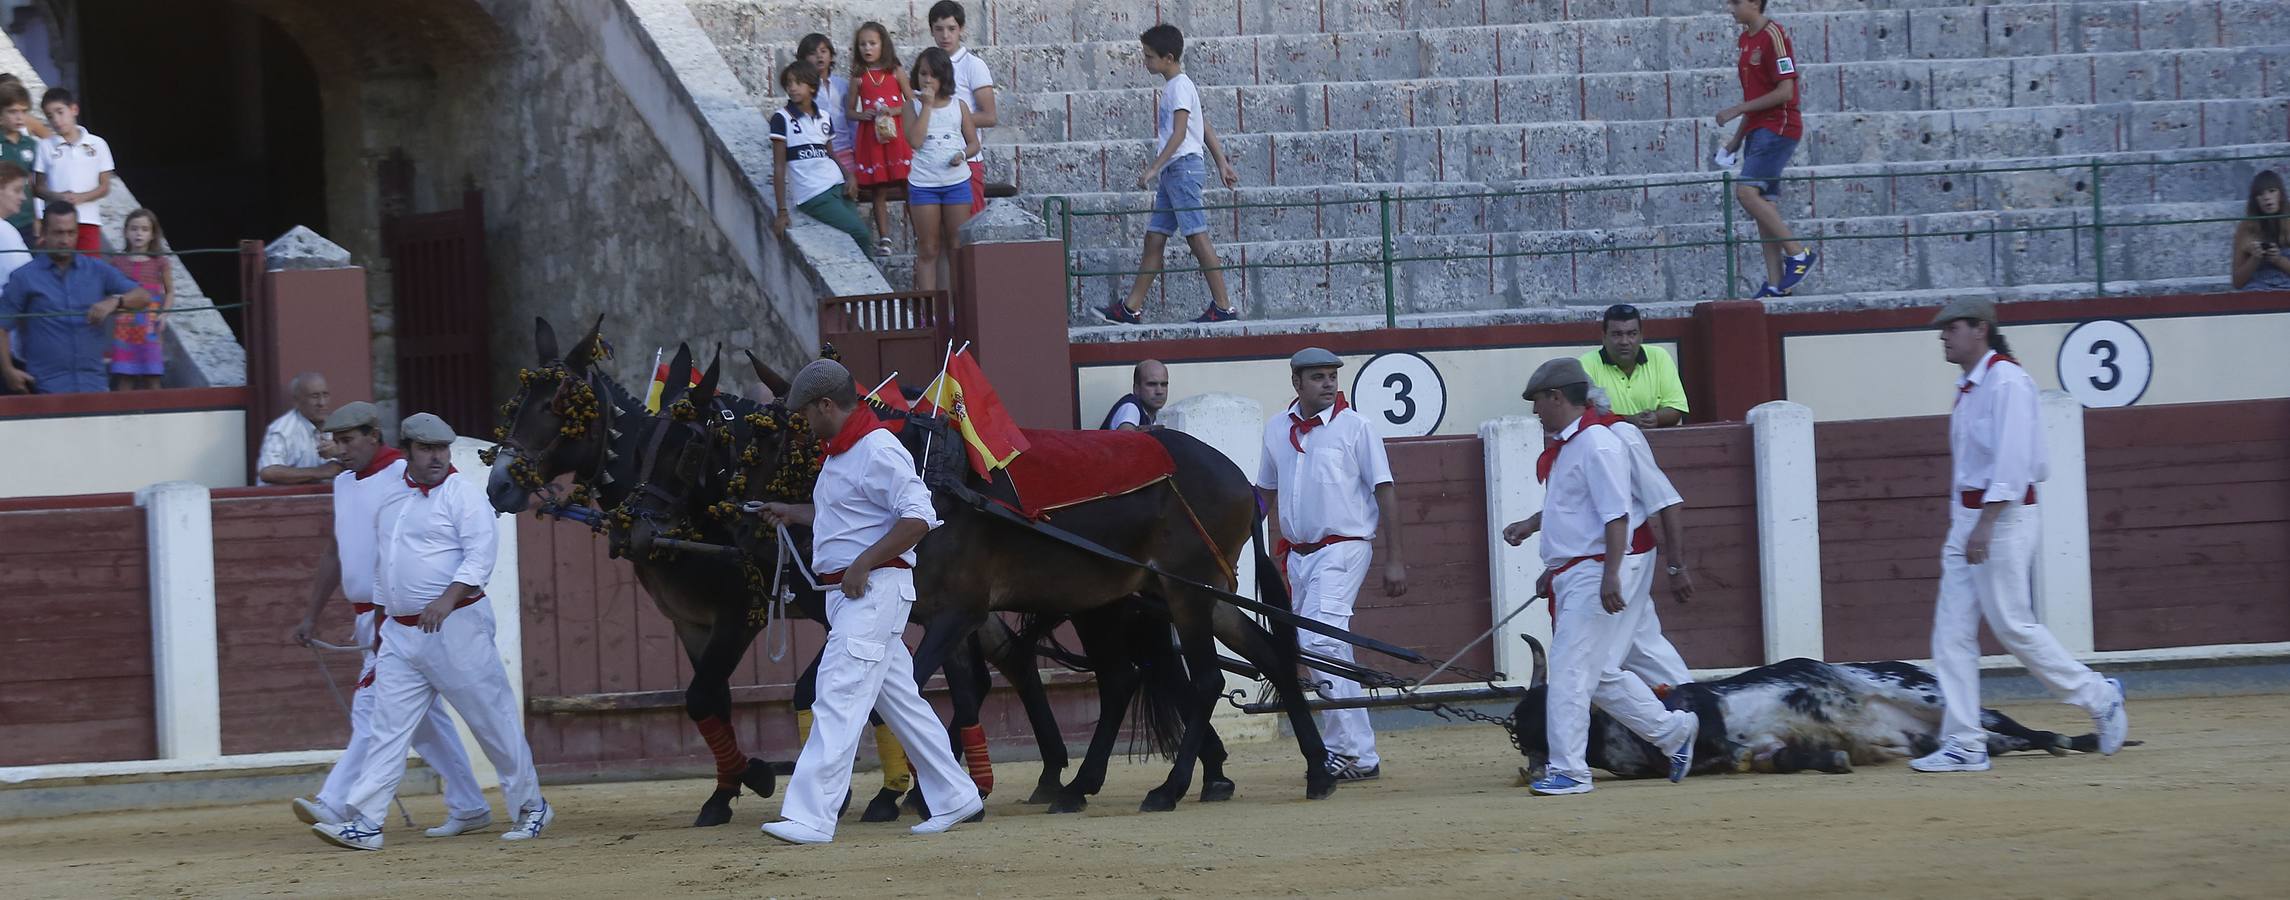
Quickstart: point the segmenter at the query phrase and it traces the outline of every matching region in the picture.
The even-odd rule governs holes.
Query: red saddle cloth
[[[1141,431],[1021,430],[1030,447],[1015,458],[1005,470],[1020,501],[1019,512],[1037,520],[1052,510],[1092,500],[1133,492],[1174,474],[1174,461],[1160,442]]]

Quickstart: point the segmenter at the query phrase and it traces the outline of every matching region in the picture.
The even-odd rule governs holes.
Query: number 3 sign
[[[2150,383],[2153,361],[2149,345],[2133,326],[2120,320],[2095,320],[2080,324],[2065,337],[2058,354],[2057,371],[2060,385],[2086,408],[2107,408],[2128,406],[2136,403]]]
[[[1377,355],[1359,369],[1347,399],[1352,407],[1370,420],[1379,435],[1386,438],[1430,435],[1437,429],[1444,416],[1445,397],[1443,380],[1434,366],[1422,356],[1412,353],[1401,352]]]

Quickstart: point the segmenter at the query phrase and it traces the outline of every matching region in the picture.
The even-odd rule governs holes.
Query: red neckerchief
[[[1339,390],[1334,405],[1328,409],[1325,422],[1319,416],[1305,417],[1292,410],[1288,415],[1291,420],[1290,437],[1291,443],[1298,453],[1303,453],[1304,449],[1301,444],[1302,437],[1316,428],[1333,421],[1337,415],[1349,408],[1344,394]]]
[[[1998,352],[1991,355],[1983,368],[1983,372],[1994,367],[1999,362],[2011,362],[2018,366],[2017,360],[2005,354]],[[1971,392],[1976,382],[1968,377],[1959,386],[1959,394],[1954,403],[1959,406],[1964,396]]]
[[[846,452],[869,433],[878,429],[888,429],[888,425],[881,421],[868,403],[862,403],[850,413],[841,429],[825,446],[825,455],[832,457]]]
[[[373,475],[377,474],[391,463],[403,458],[403,454],[393,447],[384,446],[378,450],[366,467],[353,473],[356,480],[362,480]]]
[[[1536,463],[1537,482],[1546,484],[1561,448],[1570,438],[1551,437],[1546,437],[1546,444]],[[1579,436],[1583,430],[1593,426],[1606,426],[1624,421],[1623,417],[1610,413],[1601,413],[1594,409],[1587,409],[1580,420],[1573,436]]]
[[[406,485],[419,491],[423,497],[427,497],[431,491],[443,483],[443,478],[437,484],[425,485],[414,482],[409,474],[404,476]],[[458,471],[453,467],[449,466],[446,477],[450,477]]]

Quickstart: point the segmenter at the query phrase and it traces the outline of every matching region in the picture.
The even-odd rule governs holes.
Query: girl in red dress
[[[880,257],[891,253],[885,186],[905,184],[912,154],[898,115],[906,106],[906,89],[897,54],[885,26],[870,20],[857,28],[853,40],[854,89],[849,92],[847,114],[855,130],[856,185],[871,195]]]

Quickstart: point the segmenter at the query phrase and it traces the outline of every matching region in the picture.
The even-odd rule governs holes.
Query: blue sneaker
[[[1238,319],[1237,310],[1218,307],[1213,301],[1205,309],[1202,314],[1190,320],[1195,323],[1209,323],[1231,321]]]
[[[1130,310],[1122,301],[1114,301],[1107,306],[1096,311],[1099,316],[1112,324],[1119,324],[1138,325],[1143,324],[1142,316],[1138,311]]]
[[[1699,720],[1689,713],[1691,722],[1680,747],[1668,755],[1670,765],[1669,780],[1673,783],[1679,783],[1689,772],[1694,760],[1694,745],[1698,736]]]
[[[1550,796],[1579,794],[1591,792],[1594,786],[1587,782],[1581,782],[1563,774],[1551,773],[1529,785],[1530,792],[1537,795]]]
[[[1819,255],[1808,248],[1799,255],[1784,257],[1782,278],[1777,288],[1785,294],[1791,292],[1809,273],[1817,261]]]
[[[1763,283],[1755,296],[1756,299],[1777,298],[1790,296],[1789,292],[1777,288],[1769,283]]]

